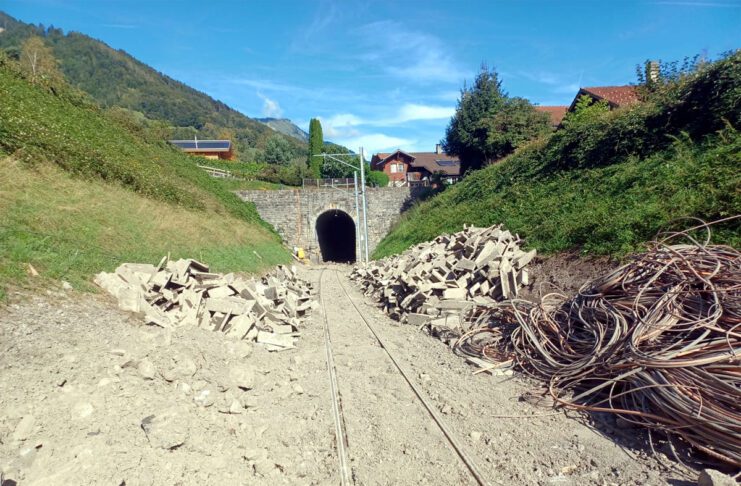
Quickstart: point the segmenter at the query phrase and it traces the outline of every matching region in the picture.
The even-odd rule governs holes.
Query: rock
[[[94,408],[92,404],[88,402],[78,402],[73,406],[71,415],[73,419],[84,419],[92,415],[94,411]]]
[[[260,459],[254,462],[254,469],[256,473],[262,476],[268,476],[276,469],[274,461],[267,459]]]
[[[120,309],[142,313],[146,323],[170,330],[175,327],[196,326],[223,333],[229,339],[254,341],[258,335],[258,330],[279,325],[281,332],[292,333],[296,327],[307,319],[308,312],[316,307],[316,300],[311,298],[311,286],[297,277],[295,272],[283,266],[278,266],[274,271],[258,280],[252,279],[248,280],[233,274],[224,275],[209,273],[207,265],[189,259],[174,261],[164,258],[158,266],[127,263],[120,265],[114,273],[100,273],[94,278],[95,283],[117,298]],[[288,336],[286,341],[271,343],[272,347],[293,348],[293,338]],[[251,349],[243,347],[235,349],[242,359],[250,355]],[[164,345],[170,345],[170,335],[165,334]]]
[[[188,357],[181,357],[177,360],[177,364],[173,371],[176,377],[181,378],[189,378],[193,376],[197,372],[198,368],[197,364],[193,360]]]
[[[304,393],[304,391],[302,387],[299,385],[297,384],[293,386],[293,390],[295,393],[300,395]]]
[[[202,407],[210,407],[215,403],[216,393],[214,390],[209,387],[206,387],[196,393],[193,399],[196,404]]]
[[[252,353],[254,347],[250,343],[243,341],[237,341],[235,342],[229,344],[231,344],[230,348],[235,355],[240,359],[248,358]]]
[[[156,374],[156,369],[153,363],[149,359],[145,358],[139,362],[137,369],[139,373],[143,378],[147,380],[153,380]]]
[[[233,399],[229,407],[229,413],[234,414],[241,414],[244,408],[241,403],[238,399]]]
[[[177,375],[174,368],[169,368],[165,369],[161,369],[159,373],[162,378],[166,381],[171,382],[175,381],[177,379]]]
[[[18,465],[24,469],[30,468],[35,460],[37,455],[38,447],[24,447],[19,452]]]
[[[242,364],[232,366],[229,370],[229,378],[234,384],[234,385],[243,390],[249,390],[254,388],[255,384],[255,374],[254,369]]]
[[[62,283],[62,289],[66,291],[68,291],[73,290],[73,289],[72,285],[68,282],[63,280]]]
[[[35,425],[35,417],[29,414],[22,417],[18,424],[16,426],[12,436],[13,440],[18,441],[24,441],[30,437],[33,432]]]
[[[385,313],[394,319],[414,325],[428,325],[431,318],[442,316],[464,316],[474,305],[486,306],[499,300],[517,296],[519,287],[530,283],[525,268],[535,256],[535,250],[526,253],[519,248],[521,239],[498,226],[483,228],[464,226],[464,230],[454,234],[440,236],[431,241],[418,244],[399,255],[356,266],[351,275],[366,295],[374,298],[380,302]],[[431,333],[447,342],[468,330],[459,325],[451,325],[449,329]]]
[[[188,429],[187,411],[181,408],[172,408],[144,418],[141,422],[141,427],[146,435],[149,442],[152,447],[170,450],[176,449],[185,443],[188,438]]]
[[[478,442],[481,438],[482,437],[482,433],[478,431],[472,431],[469,435],[471,439],[475,442]]]
[[[737,486],[737,482],[731,477],[721,473],[719,471],[710,469],[705,469],[698,475],[697,486]]]

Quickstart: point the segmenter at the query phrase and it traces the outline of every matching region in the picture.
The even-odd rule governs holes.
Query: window
[[[402,163],[391,163],[390,166],[390,172],[393,173],[403,173],[404,171],[404,164]]]

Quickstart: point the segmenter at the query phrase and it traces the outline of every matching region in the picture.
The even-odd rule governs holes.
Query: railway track
[[[483,485],[488,484],[473,461],[466,453],[458,440],[433,406],[425,397],[403,365],[386,344],[369,319],[364,315],[343,284],[337,270],[324,268],[320,273],[318,290],[322,308],[327,365],[332,403],[332,414],[334,419],[339,472],[341,484],[367,483],[371,478],[358,477],[358,461],[367,460],[384,462],[390,451],[400,440],[409,441],[412,447],[419,449],[410,451],[408,446],[399,445],[402,454],[425,456],[429,454],[428,446],[435,443],[444,443],[446,447],[437,447],[438,455],[427,459],[438,468],[457,465],[461,479],[467,476],[468,483]],[[376,404],[376,410],[361,410],[363,425],[352,426],[356,420],[346,418],[356,412],[348,403],[343,404],[342,392],[346,392],[348,396],[357,397],[357,390],[353,389],[349,375],[355,371],[346,366],[339,371],[335,358],[336,347],[345,345],[343,351],[362,346],[363,342],[381,350],[384,357],[376,356],[386,362],[387,375],[369,376],[368,380],[376,379],[381,383],[403,382],[396,389],[386,393],[393,396],[395,391],[401,398],[399,402],[389,401]],[[376,415],[397,417],[413,431],[414,437],[402,436],[396,437],[397,427],[385,427],[376,423],[368,425],[365,421],[375,421],[380,418]],[[385,458],[379,459],[366,447],[369,437],[363,437],[367,430],[381,431],[374,439],[385,444],[381,450]],[[342,309],[345,314],[333,322],[326,300],[332,297],[332,309]],[[331,332],[333,328],[340,334],[339,321],[346,326],[345,335],[333,343]],[[327,290],[334,282],[340,296],[327,296]],[[356,451],[349,447],[351,437],[361,450]],[[368,373],[374,373],[383,366],[377,365]],[[405,466],[401,460],[398,467]],[[441,477],[433,476],[445,482]]]

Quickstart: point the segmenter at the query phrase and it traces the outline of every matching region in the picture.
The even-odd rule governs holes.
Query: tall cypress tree
[[[309,150],[308,157],[309,159],[307,164],[310,170],[312,177],[319,178],[321,177],[321,170],[323,162],[323,158],[313,156],[324,152],[324,146],[322,128],[319,120],[315,118],[310,120],[309,133]]]

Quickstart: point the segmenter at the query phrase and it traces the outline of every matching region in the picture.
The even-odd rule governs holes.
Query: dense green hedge
[[[699,217],[709,221],[741,213],[741,140],[736,129],[741,123],[741,54],[736,53],[720,61],[704,66],[697,72],[645,95],[645,101],[631,109],[614,111],[590,123],[567,127],[517,152],[502,162],[472,174],[440,195],[412,209],[382,242],[376,251],[378,257],[401,251],[413,244],[433,238],[441,233],[459,230],[465,222],[481,225],[503,223],[526,238],[530,246],[549,252],[577,249],[598,254],[621,255],[634,250],[677,218]],[[741,239],[738,222],[732,222],[715,228],[715,240],[739,246]]]

